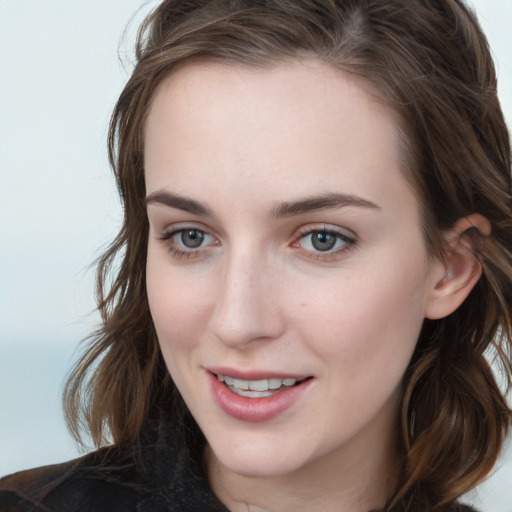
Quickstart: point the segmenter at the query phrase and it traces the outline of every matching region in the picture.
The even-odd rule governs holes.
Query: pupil
[[[200,231],[196,230],[186,230],[181,233],[181,240],[184,246],[188,248],[195,248],[199,247],[202,243],[204,239],[204,233]]]
[[[336,236],[326,232],[320,232],[312,234],[312,244],[315,249],[321,251],[327,251],[333,248],[336,242]]]

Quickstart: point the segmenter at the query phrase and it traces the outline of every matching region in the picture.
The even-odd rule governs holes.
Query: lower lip
[[[313,379],[307,380],[298,385],[280,392],[268,397],[256,398],[250,398],[238,395],[227,388],[224,383],[218,380],[216,376],[210,373],[210,381],[212,394],[215,401],[226,414],[236,419],[248,422],[261,422],[268,421],[278,416],[294,405],[310,385]]]

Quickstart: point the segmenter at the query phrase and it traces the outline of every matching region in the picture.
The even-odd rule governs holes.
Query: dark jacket
[[[204,482],[188,474],[184,467],[174,472],[174,477],[166,486],[158,486],[137,480],[130,470],[118,468],[105,471],[95,467],[101,454],[94,453],[74,461],[20,472],[0,480],[0,511],[5,512],[49,512],[226,512],[227,510],[215,497]]]
[[[139,443],[125,446],[121,449],[107,447],[70,462],[23,471],[0,479],[0,512],[157,512],[228,512],[227,508],[217,499],[210,489],[202,470],[189,454],[183,441],[170,442],[168,438],[157,434]]]

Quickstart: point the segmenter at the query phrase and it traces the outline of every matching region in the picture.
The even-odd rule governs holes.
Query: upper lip
[[[290,373],[280,371],[264,370],[245,370],[243,371],[238,369],[226,367],[210,367],[206,370],[216,375],[228,376],[240,380],[252,381],[276,378],[281,379],[292,378],[296,380],[303,380],[310,376],[306,374]]]

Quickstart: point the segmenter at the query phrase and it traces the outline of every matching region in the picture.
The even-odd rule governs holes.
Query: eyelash
[[[303,256],[314,259],[316,261],[327,261],[335,259],[343,253],[352,249],[357,245],[356,238],[347,234],[336,228],[323,225],[320,227],[305,227],[300,229],[298,234],[289,246],[300,250]],[[201,243],[196,249],[193,248],[183,249],[178,246],[179,242],[172,239],[175,237],[188,231],[197,233],[204,237],[210,237],[214,239],[207,231],[194,226],[184,226],[163,233],[158,239],[166,245],[172,256],[178,259],[190,259],[202,256],[207,251],[209,246],[205,246]],[[304,249],[300,244],[301,241],[315,234],[332,235],[335,239],[333,248],[329,248],[325,251],[318,250]],[[341,242],[341,247],[334,248]],[[218,246],[218,242],[214,244]]]
[[[324,226],[312,227],[305,227],[300,229],[298,235],[292,243],[291,246],[303,251],[304,256],[315,259],[317,261],[329,261],[334,260],[342,254],[356,247],[357,243],[355,236],[352,236],[336,228],[323,225]],[[300,241],[306,239],[306,237],[314,235],[317,234],[329,235],[335,237],[334,247],[340,242],[343,244],[339,247],[335,248],[336,249],[331,248],[325,251],[304,249],[300,246]]]
[[[200,233],[203,237],[207,236],[213,238],[205,230],[192,226],[186,226],[184,227],[176,228],[162,234],[159,238],[167,247],[170,253],[177,259],[189,259],[201,256],[204,252],[207,249],[201,245],[197,249],[189,248],[188,250],[179,248],[176,241],[173,240],[174,237],[181,234],[182,236],[186,231]]]

